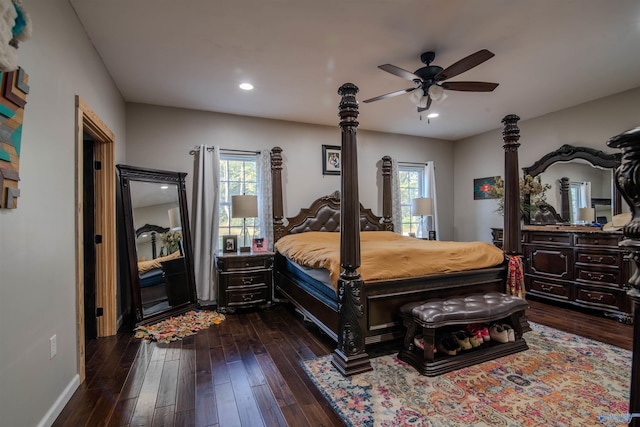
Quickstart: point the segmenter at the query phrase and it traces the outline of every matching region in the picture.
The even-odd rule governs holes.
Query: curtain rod
[[[219,150],[222,152],[234,152],[238,153],[255,154],[260,154],[260,151],[243,150],[235,149],[227,149],[223,148]],[[200,146],[192,148],[189,153],[192,155],[196,153],[200,150]],[[215,147],[209,146],[208,145],[207,150],[208,151],[213,151]]]
[[[420,165],[424,166],[429,162],[410,162],[400,161],[397,163],[402,164]]]

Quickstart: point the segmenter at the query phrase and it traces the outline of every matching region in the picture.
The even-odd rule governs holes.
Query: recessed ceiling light
[[[159,188],[163,189],[167,189],[170,187],[167,185],[161,185],[161,187]]]
[[[427,118],[435,118],[439,116],[439,114],[437,113],[431,113],[427,115]]]
[[[245,90],[251,90],[255,87],[252,84],[248,83],[242,83],[238,86],[242,89]]]

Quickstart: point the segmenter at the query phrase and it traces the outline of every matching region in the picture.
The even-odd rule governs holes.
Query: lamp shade
[[[412,204],[412,216],[430,215],[434,214],[433,213],[433,202],[432,198],[426,198],[423,197],[419,198],[414,198]]]
[[[595,218],[595,208],[579,208],[578,218],[580,221],[593,222]]]
[[[257,200],[257,196],[253,195],[236,195],[232,197],[232,218],[249,218],[258,216]]]
[[[181,230],[181,225],[179,207],[174,207],[170,209],[169,208],[168,212],[170,228],[171,230],[176,231]]]

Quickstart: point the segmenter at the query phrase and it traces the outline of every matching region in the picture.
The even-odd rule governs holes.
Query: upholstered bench
[[[402,306],[400,312],[406,331],[403,348],[397,356],[402,360],[409,363],[424,375],[433,376],[528,349],[522,333],[530,330],[524,314],[529,305],[524,299],[498,292],[489,292],[464,296],[408,303]],[[515,341],[502,343],[494,341],[485,342],[476,348],[459,352],[454,356],[445,355],[435,349],[437,336],[453,330],[462,329],[468,324],[485,323],[497,323],[508,324],[514,329]],[[413,338],[418,334],[421,327],[424,349],[417,348]]]

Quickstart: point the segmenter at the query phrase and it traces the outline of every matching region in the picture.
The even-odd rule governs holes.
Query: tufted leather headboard
[[[324,196],[314,201],[309,208],[303,208],[295,217],[288,218],[288,225],[285,226],[286,234],[300,233],[310,231],[340,232],[340,193],[337,191],[327,196]],[[381,217],[374,215],[370,209],[366,209],[360,204],[360,231],[380,231],[384,229],[381,223]]]

